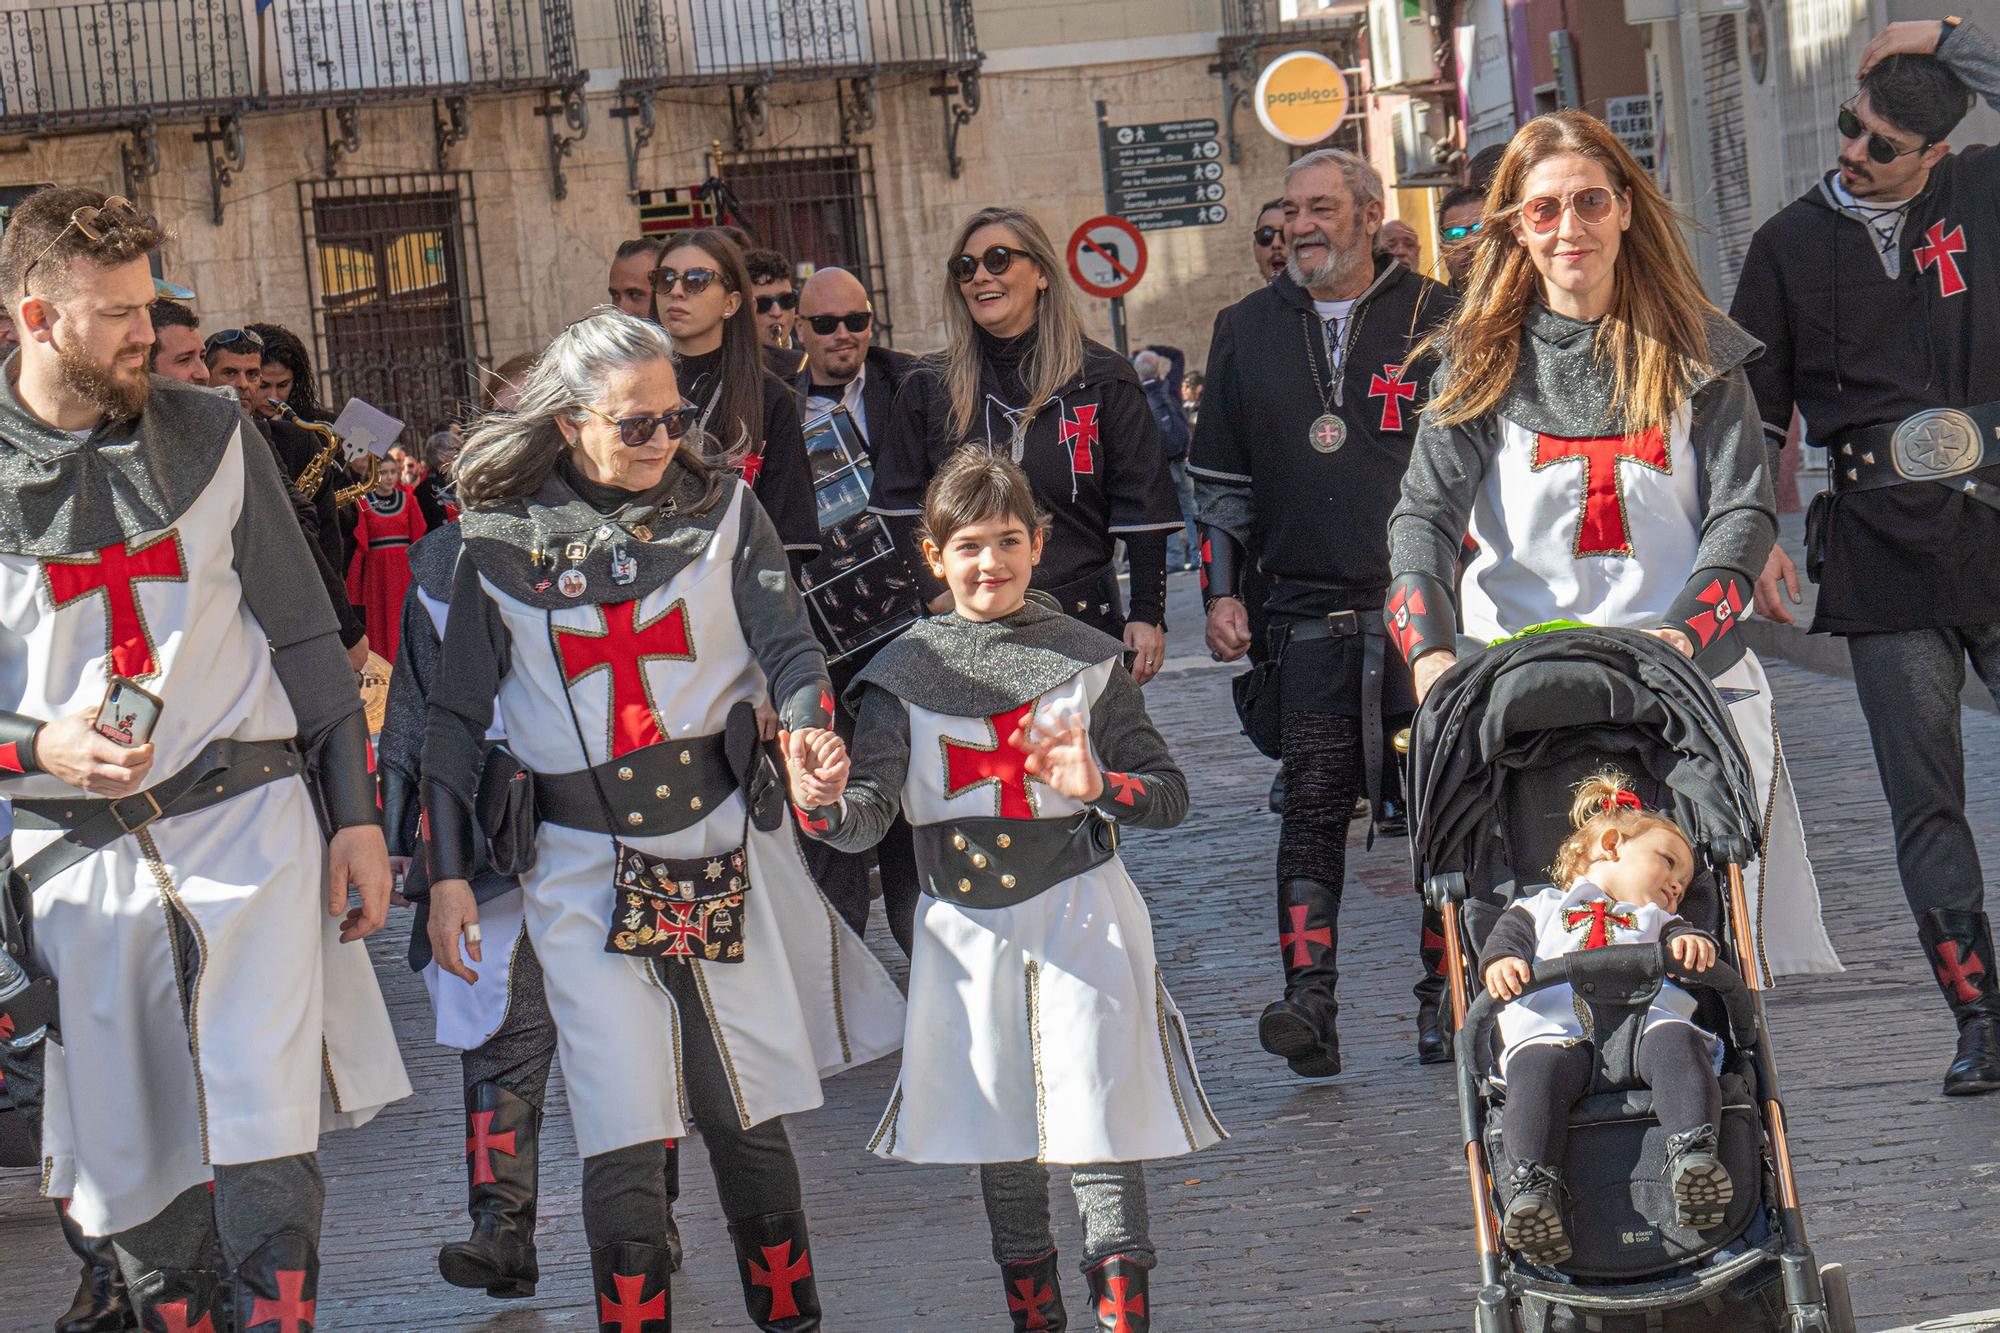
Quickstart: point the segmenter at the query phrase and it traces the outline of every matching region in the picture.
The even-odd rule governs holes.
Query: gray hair
[[[1385,193],[1381,175],[1364,158],[1348,150],[1329,147],[1308,153],[1293,161],[1286,169],[1283,180],[1288,191],[1295,176],[1308,169],[1331,166],[1341,171],[1357,209],[1370,202],[1385,203]]]
[[[663,326],[602,305],[559,333],[517,382],[517,402],[513,411],[491,410],[472,424],[454,469],[459,497],[469,508],[489,507],[504,500],[527,497],[537,491],[567,447],[557,423],[563,417],[577,423],[586,415],[583,406],[598,396],[610,375],[622,369],[673,357],[673,342]],[[703,463],[726,461],[711,458],[716,443],[703,432],[691,429],[682,442],[681,456],[698,453]]]
[[[1144,380],[1161,378],[1166,368],[1166,360],[1157,353],[1149,349],[1143,349],[1133,356],[1132,363],[1137,374]]]

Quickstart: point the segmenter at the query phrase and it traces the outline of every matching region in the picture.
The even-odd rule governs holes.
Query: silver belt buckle
[[[1897,475],[1912,481],[1948,478],[1968,473],[1981,465],[1984,451],[1980,428],[1970,415],[1957,409],[1931,409],[1912,415],[1898,425],[1893,435],[1892,460]]]

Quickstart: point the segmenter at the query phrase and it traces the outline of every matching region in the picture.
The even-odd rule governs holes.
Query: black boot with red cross
[[[1946,1096],[1964,1096],[2000,1091],[2000,977],[1996,977],[1993,942],[1985,913],[1936,908],[1922,915],[1919,934],[1936,978],[1958,1024],[1959,1033],[1955,1057],[1944,1078],[1943,1091]]]

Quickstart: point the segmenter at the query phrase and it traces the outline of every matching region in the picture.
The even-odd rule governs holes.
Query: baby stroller
[[[1759,800],[1722,700],[1694,663],[1653,637],[1625,630],[1567,629],[1521,638],[1464,658],[1440,678],[1416,720],[1409,748],[1413,869],[1426,903],[1443,916],[1459,1107],[1482,1267],[1475,1326],[1480,1333],[1678,1333],[1693,1330],[1853,1333],[1846,1276],[1837,1265],[1819,1266],[1807,1242],[1763,1012],[1740,871],[1757,845]],[[1599,1057],[1592,1085],[1571,1113],[1564,1166],[1572,1256],[1556,1268],[1540,1268],[1503,1249],[1498,1218],[1506,1203],[1496,1186],[1512,1168],[1503,1149],[1504,1088],[1494,1083],[1499,1008],[1478,981],[1477,951],[1507,904],[1537,892],[1564,836],[1575,785],[1605,766],[1624,772],[1647,805],[1670,812],[1693,839],[1699,872],[1680,913],[1721,942],[1721,962],[1704,974],[1684,975],[1659,944],[1611,946],[1535,964],[1530,993],[1568,981]],[[1635,1067],[1638,1035],[1650,1001],[1669,979],[1696,997],[1700,1024],[1723,1039],[1721,1156],[1737,1186],[1723,1225],[1699,1232],[1678,1227],[1665,1178],[1666,1140]]]

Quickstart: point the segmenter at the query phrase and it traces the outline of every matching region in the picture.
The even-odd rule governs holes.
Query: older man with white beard
[[[1212,341],[1204,400],[1189,460],[1202,528],[1208,645],[1217,660],[1235,661],[1248,651],[1252,637],[1240,589],[1253,558],[1268,580],[1268,657],[1257,673],[1256,739],[1280,758],[1287,793],[1278,853],[1278,937],[1286,995],[1266,1008],[1259,1024],[1261,1043],[1303,1077],[1328,1077],[1341,1071],[1335,1016],[1337,929],[1347,829],[1358,793],[1366,792],[1380,812],[1384,727],[1415,708],[1407,672],[1386,650],[1381,598],[1389,580],[1386,531],[1423,403],[1427,374],[1410,364],[1409,349],[1450,310],[1448,291],[1372,250],[1383,216],[1382,180],[1364,160],[1344,150],[1320,150],[1299,159],[1286,172],[1283,211],[1288,254],[1285,272],[1220,314]],[[1441,986],[1432,967],[1419,991],[1420,1056],[1428,1061],[1449,1058],[1436,1019]]]

